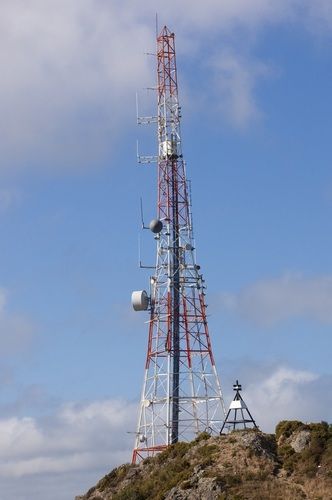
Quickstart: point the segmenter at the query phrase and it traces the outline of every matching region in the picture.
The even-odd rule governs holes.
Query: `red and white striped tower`
[[[222,393],[213,355],[207,321],[204,282],[196,257],[192,221],[190,194],[182,152],[176,61],[174,34],[165,26],[157,39],[158,149],[158,183],[157,218],[150,225],[157,242],[157,257],[154,275],[150,279],[150,296],[142,292],[133,292],[133,305],[136,310],[149,309],[150,313],[145,373],[134,449],[132,459],[133,463],[148,456],[152,456],[177,441],[193,439],[203,431],[219,434],[225,415]],[[140,123],[152,121],[142,119]],[[153,157],[146,157],[149,163]]]

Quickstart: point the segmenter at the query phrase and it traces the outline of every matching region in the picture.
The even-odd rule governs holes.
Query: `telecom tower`
[[[157,244],[157,255],[154,273],[150,278],[150,296],[146,291],[132,292],[132,302],[135,310],[149,310],[148,344],[143,387],[140,404],[136,438],[132,459],[133,463],[143,458],[154,455],[168,446],[181,440],[191,440],[204,430],[218,435],[225,416],[225,412],[221,389],[213,355],[207,321],[204,280],[196,260],[192,221],[190,194],[182,151],[176,61],[174,34],[165,26],[157,38],[157,89],[158,111],[157,117],[139,118],[138,123],[158,122],[158,155],[154,157],[139,157],[139,161],[149,163],[155,159],[158,166],[157,195],[157,218],[150,223],[150,229],[154,233]]]
[[[233,389],[236,393],[232,402],[231,403],[224,422],[220,431],[221,435],[225,427],[230,430],[234,430],[237,428],[242,428],[244,429],[252,427],[257,429],[258,428],[249,410],[240,393],[242,389],[242,385],[236,379],[236,383],[233,385]],[[231,417],[232,410],[235,416]]]

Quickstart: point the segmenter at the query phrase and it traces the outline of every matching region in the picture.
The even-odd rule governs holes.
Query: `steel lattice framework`
[[[192,221],[190,192],[182,152],[175,45],[174,34],[165,26],[157,38],[158,151],[158,200],[157,204],[158,218],[162,223],[162,230],[156,235],[157,245],[157,255],[155,272],[151,279],[151,293],[149,305],[150,314],[145,374],[140,406],[135,446],[132,459],[134,463],[139,459],[151,456],[179,440],[192,440],[202,431],[219,434],[225,415],[221,388],[212,351],[207,319],[203,278],[196,260]]]

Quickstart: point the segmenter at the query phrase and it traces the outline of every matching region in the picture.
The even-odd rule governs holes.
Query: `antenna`
[[[138,124],[157,123],[157,154],[148,156],[137,155],[139,163],[157,163],[157,217],[150,222],[149,227],[156,243],[156,266],[139,266],[155,270],[150,279],[149,309],[147,309],[144,291],[135,292],[133,306],[136,311],[149,311],[147,351],[135,442],[132,459],[133,463],[158,453],[173,443],[192,440],[200,433],[206,430],[217,436],[224,421],[225,412],[220,383],[213,355],[207,317],[204,282],[196,256],[192,224],[190,186],[182,153],[181,122],[181,109],[179,104],[175,44],[175,35],[165,26],[158,35],[158,18],[156,14],[157,44],[157,117],[138,118]],[[141,200],[141,214],[142,228],[145,228]]]
[[[139,263],[139,268],[142,269],[156,269],[156,266],[150,265],[144,265],[142,264],[141,255],[141,237],[139,233],[138,240],[138,245]],[[147,229],[149,228],[144,228]]]
[[[144,223],[143,212],[143,201],[141,196],[140,199],[140,205],[141,221],[141,228],[144,229],[149,229],[149,228],[147,225],[146,227]]]

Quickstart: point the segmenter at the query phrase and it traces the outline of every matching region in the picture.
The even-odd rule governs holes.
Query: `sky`
[[[149,275],[138,268],[138,242],[140,237],[142,260],[147,265],[154,261],[154,238],[140,231],[140,196],[147,222],[156,216],[156,167],[136,165],[137,138],[141,154],[156,154],[156,130],[136,126],[136,91],[141,114],[155,114],[155,94],[145,88],[155,85],[155,16],[175,32],[184,153],[192,186],[194,227],[198,260],[206,280],[208,311],[213,350],[227,407],[232,397],[232,384],[237,377],[244,387],[243,395],[260,429],[271,433],[279,420],[332,421],[331,369],[332,289],[332,191],[331,152],[332,4],[330,0],[227,0],[188,1],[79,0],[1,0],[0,5],[0,233],[0,500],[72,500],[117,465],[130,460],[143,375],[147,340],[146,315],[131,311],[130,292],[147,287]]]

